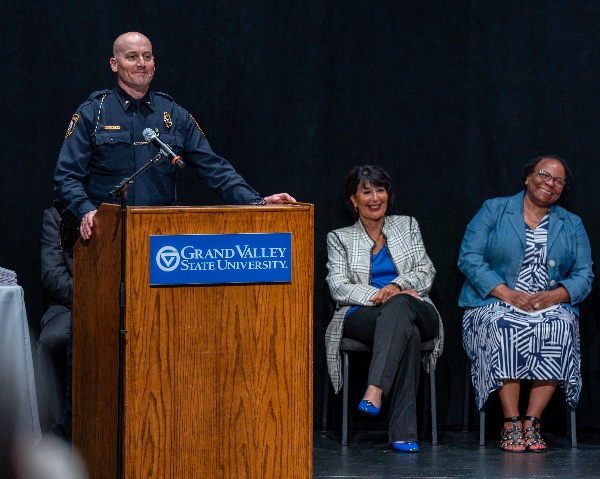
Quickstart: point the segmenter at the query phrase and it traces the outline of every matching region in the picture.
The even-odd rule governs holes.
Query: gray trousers
[[[42,318],[42,328],[37,345],[38,349],[38,369],[40,377],[42,403],[49,406],[49,411],[53,425],[58,424],[62,425],[65,406],[65,397],[67,382],[68,367],[67,360],[67,344],[70,336],[71,320],[71,311],[64,307],[54,305]]]
[[[438,314],[432,305],[407,294],[400,294],[394,296],[380,306],[362,307],[350,314],[344,321],[344,336],[358,340],[371,347],[373,351],[368,378],[368,384],[380,387],[383,391],[384,399],[389,401],[388,442],[403,441],[417,441],[417,416],[416,399],[419,381],[421,361],[420,343],[432,339],[437,335],[439,326]]]

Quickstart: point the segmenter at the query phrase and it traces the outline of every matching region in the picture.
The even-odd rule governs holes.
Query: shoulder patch
[[[71,135],[74,131],[77,123],[80,117],[79,114],[74,114],[69,124],[65,137],[65,139]]]
[[[190,117],[196,125],[202,134],[202,135],[206,136],[198,123],[192,115],[190,113]]]

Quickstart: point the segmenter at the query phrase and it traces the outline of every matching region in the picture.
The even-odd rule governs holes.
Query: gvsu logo
[[[175,270],[178,266],[180,262],[180,256],[178,250],[172,246],[164,246],[157,252],[156,257],[156,263],[159,269],[163,271],[168,272]]]
[[[259,283],[290,282],[292,269],[291,233],[252,233],[181,235],[150,235],[150,285]]]

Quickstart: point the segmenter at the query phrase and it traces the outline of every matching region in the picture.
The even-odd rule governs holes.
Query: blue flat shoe
[[[378,415],[380,411],[380,409],[373,405],[371,401],[362,399],[358,406],[358,410],[363,413],[374,417]]]
[[[419,448],[417,442],[396,441],[391,444],[394,450],[401,452],[410,453],[415,453],[419,451]]]

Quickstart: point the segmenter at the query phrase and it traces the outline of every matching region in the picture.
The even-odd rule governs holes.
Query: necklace
[[[526,211],[524,211],[524,215],[526,220],[526,222],[536,225],[540,223],[540,222],[547,213],[548,209],[541,214],[530,213]]]
[[[381,233],[375,238],[369,234],[369,236],[373,241],[378,242],[384,235],[383,231],[381,231]]]

